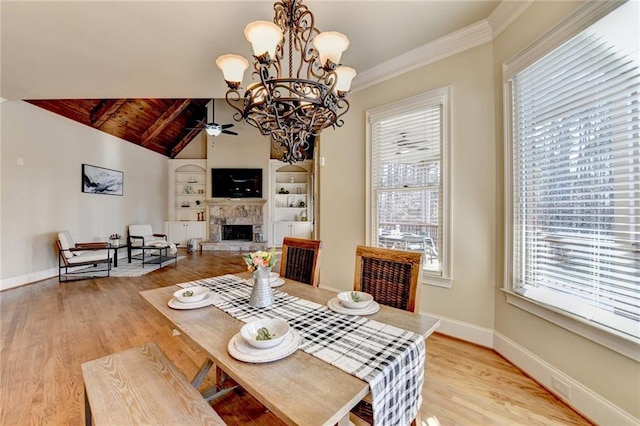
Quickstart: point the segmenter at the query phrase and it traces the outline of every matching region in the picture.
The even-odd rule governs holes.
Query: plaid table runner
[[[178,286],[204,285],[217,292],[222,298],[213,305],[241,321],[248,322],[263,318],[283,318],[300,333],[302,340],[300,349],[367,382],[371,389],[374,420],[375,425],[408,425],[416,416],[422,402],[421,391],[424,379],[425,349],[424,340],[421,335],[363,317],[339,314],[322,305],[292,296],[274,289],[274,302],[270,307],[256,308],[248,304],[251,288],[242,278],[234,275],[224,275],[180,284]]]

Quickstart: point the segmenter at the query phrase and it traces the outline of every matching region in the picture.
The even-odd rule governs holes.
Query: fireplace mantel
[[[218,205],[249,205],[253,204],[264,205],[267,201],[266,199],[254,198],[211,198],[213,199],[208,199],[203,202],[213,206]]]

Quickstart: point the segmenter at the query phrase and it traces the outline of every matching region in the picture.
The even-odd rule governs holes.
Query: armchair
[[[167,234],[154,233],[150,224],[143,224],[141,225],[129,225],[128,230],[128,239],[127,237],[128,246],[127,250],[129,263],[131,261],[132,255],[132,249],[141,249],[142,247],[146,247],[156,245],[160,242],[167,243]]]
[[[59,282],[90,278],[95,278],[104,276],[109,277],[111,268],[111,259],[112,255],[110,243],[105,242],[75,243],[68,231],[63,231],[58,234],[57,246],[59,257]],[[107,275],[95,275],[103,272]],[[87,266],[95,267],[88,270]]]

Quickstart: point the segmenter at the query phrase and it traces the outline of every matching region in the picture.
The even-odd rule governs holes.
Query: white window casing
[[[451,87],[444,87],[372,109],[367,111],[366,212],[366,241],[368,245],[423,251],[423,282],[448,288],[452,285],[450,224],[450,105]]]
[[[508,302],[637,360],[640,347],[640,65],[637,3],[588,2],[507,63],[503,67],[505,119],[505,290]]]

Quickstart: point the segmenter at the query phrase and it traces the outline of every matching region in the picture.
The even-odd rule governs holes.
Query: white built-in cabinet
[[[206,207],[204,201],[207,197],[206,174],[206,160],[191,159],[189,160],[169,160],[169,186],[168,209],[168,220],[165,224],[165,231],[170,241],[185,244],[189,238],[206,238]]]
[[[168,221],[166,231],[169,241],[184,244],[191,238],[200,238],[204,239],[204,235],[206,234],[206,222],[202,221]]]
[[[313,202],[311,178],[312,168],[312,161],[306,161],[291,165],[272,159],[270,174],[270,192],[269,196],[270,206],[270,215],[271,245],[281,247],[284,237],[311,238],[313,230]]]

